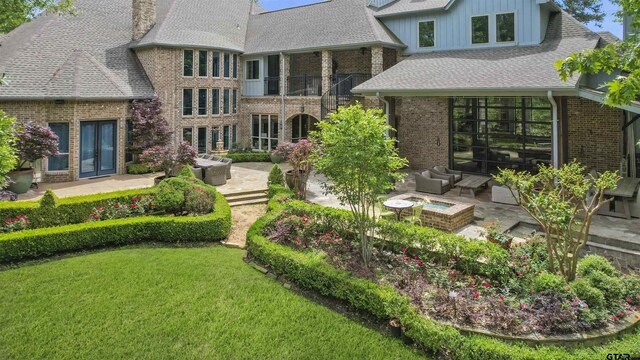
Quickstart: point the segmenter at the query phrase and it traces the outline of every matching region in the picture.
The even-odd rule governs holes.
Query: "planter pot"
[[[289,188],[290,189],[295,191],[294,186],[294,180],[293,171],[291,170],[285,172],[285,177],[286,183]]]
[[[389,324],[391,333],[392,336],[396,338],[402,338],[402,328],[400,324],[397,320],[393,319],[395,320],[391,320]]]
[[[270,158],[271,162],[275,164],[279,164],[283,162],[284,161],[284,157],[280,155],[278,155],[270,154]]]
[[[14,183],[8,186],[8,190],[17,194],[23,194],[27,192],[30,188],[33,182],[33,169],[23,169],[21,170],[13,171],[9,173],[9,176]]]

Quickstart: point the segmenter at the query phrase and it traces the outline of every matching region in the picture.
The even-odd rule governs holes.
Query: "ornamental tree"
[[[306,200],[307,183],[313,167],[312,157],[315,147],[311,141],[304,139],[297,143],[289,144],[286,153],[286,158],[292,168],[291,172],[293,179],[293,189],[298,199]]]
[[[19,162],[16,168],[19,169],[40,159],[47,157],[56,156],[59,154],[58,149],[58,136],[48,127],[43,126],[30,122],[25,123],[16,123],[14,133],[16,140],[15,145]]]
[[[164,172],[166,177],[170,176],[179,165],[187,166],[185,165],[195,166],[196,164],[197,151],[188,141],[182,141],[176,150],[173,146],[161,147],[163,146],[154,146],[143,151],[140,156],[140,161],[151,168],[156,169],[162,169]]]
[[[167,147],[171,145],[173,132],[169,124],[163,115],[162,103],[158,97],[154,95],[154,98],[134,101],[132,105],[134,116],[132,134],[132,144],[131,148],[134,153],[139,154],[145,150],[156,146],[163,147]]]
[[[362,254],[365,265],[370,263],[372,250],[372,238],[375,222],[377,196],[385,193],[393,188],[394,182],[402,180],[405,176],[396,171],[407,165],[407,160],[399,157],[394,140],[387,135],[392,129],[386,122],[386,118],[380,109],[363,109],[360,103],[346,108],[340,108],[326,120],[318,123],[319,131],[313,135],[319,145],[314,155],[314,165],[317,172],[326,176],[328,180],[323,186],[325,190],[334,194],[343,205],[348,205],[351,210],[358,230]]]
[[[612,199],[605,199],[604,193],[608,190],[615,189],[621,177],[615,172],[608,171],[596,177],[592,175],[585,175],[585,167],[574,161],[557,169],[552,166],[543,165],[539,166],[539,173],[534,175],[526,171],[522,172],[517,172],[512,169],[504,169],[494,178],[497,182],[508,186],[516,202],[540,224],[544,231],[548,254],[548,262],[549,272],[562,274],[568,282],[575,280],[576,270],[580,252],[587,242],[593,216],[605,205],[609,203]]]
[[[14,146],[15,140],[14,127],[15,119],[9,117],[0,109],[0,188],[4,188],[7,184],[8,177],[8,173],[13,170],[17,162],[16,150]]]

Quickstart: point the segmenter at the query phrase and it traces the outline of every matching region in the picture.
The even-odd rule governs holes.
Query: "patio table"
[[[222,162],[207,159],[198,158],[196,161],[197,166],[202,167],[208,167],[216,165],[223,164]]]
[[[459,189],[458,196],[460,196],[463,189],[470,191],[470,195],[475,198],[475,192],[482,187],[488,187],[488,183],[492,178],[486,177],[473,175],[469,175],[464,178],[459,182],[454,185]]]
[[[396,214],[397,220],[400,221],[401,219],[401,213],[405,210],[413,207],[415,203],[405,200],[388,200],[383,203],[385,207],[389,209]]]
[[[631,215],[629,201],[634,199],[640,185],[640,179],[636,178],[624,178],[619,181],[616,189],[610,190],[604,192],[605,197],[613,198],[613,209],[612,211],[610,207],[601,209],[599,214],[607,216],[619,217],[627,219],[631,219]],[[618,211],[615,201],[621,201],[622,205],[622,211]]]

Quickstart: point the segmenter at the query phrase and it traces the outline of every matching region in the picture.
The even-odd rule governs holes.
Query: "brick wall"
[[[400,155],[408,159],[412,169],[421,169],[430,168],[437,165],[449,165],[449,105],[448,98],[442,97],[398,97],[395,102],[396,112],[395,120],[398,133]]]
[[[576,159],[588,168],[601,172],[608,170],[618,170],[622,157],[621,143],[622,139],[621,130],[621,110],[611,108],[590,100],[572,97],[567,99],[568,127],[568,157],[570,161]]]
[[[363,54],[359,49],[355,50],[347,50],[333,51],[333,62],[337,65],[337,69],[335,69],[334,73],[361,73],[370,74],[372,70],[372,58],[371,49],[367,48]]]
[[[322,76],[322,57],[320,52],[317,52],[317,55],[314,53],[292,54],[290,57],[290,75],[293,76],[301,75],[318,76]]]

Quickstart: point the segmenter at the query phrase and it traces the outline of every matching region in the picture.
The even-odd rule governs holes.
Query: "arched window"
[[[304,114],[300,114],[292,118],[292,123],[291,127],[292,131],[292,142],[296,143],[300,140],[308,138],[309,129],[311,125],[312,119],[309,115]]]

